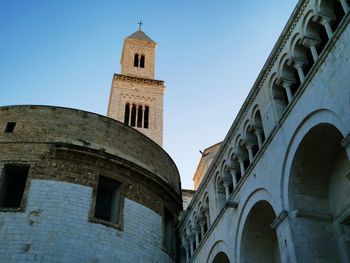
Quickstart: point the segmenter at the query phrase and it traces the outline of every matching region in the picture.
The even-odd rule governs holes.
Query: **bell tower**
[[[109,101],[107,116],[115,119],[138,130],[150,138],[161,146],[163,143],[163,109],[164,81],[154,79],[155,71],[155,55],[156,43],[141,30],[141,21],[139,30],[125,38],[121,58],[121,74],[113,74],[112,84]]]

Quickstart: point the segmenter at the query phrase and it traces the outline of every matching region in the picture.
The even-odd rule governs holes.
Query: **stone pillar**
[[[246,147],[248,151],[248,154],[250,163],[252,163],[254,158],[253,151],[254,143],[252,142],[248,142],[247,140]]]
[[[228,200],[230,195],[229,188],[229,182],[225,182],[224,180],[223,184],[225,189],[225,192],[226,200]]]
[[[336,17],[335,16],[331,16],[323,14],[324,13],[320,13],[314,17],[313,20],[318,23],[324,26],[329,40],[330,39],[331,39],[333,35],[333,31],[331,27],[330,22],[336,19]]]
[[[243,177],[245,173],[244,161],[240,156],[238,159],[239,165],[240,163],[241,176]]]
[[[320,42],[320,40],[313,39],[308,37],[304,37],[302,41],[302,44],[310,49],[311,51],[314,62],[315,63],[316,63],[318,59],[318,55],[316,47]]]
[[[189,246],[185,246],[187,247],[183,247],[185,248],[186,256],[186,263],[188,263],[190,258],[190,250]]]
[[[285,90],[287,95],[288,103],[289,105],[292,101],[293,97],[291,90],[291,88],[292,82],[288,81],[284,81],[283,80],[282,85]]]
[[[142,104],[142,117],[141,122],[142,120],[141,127],[142,128],[144,128],[144,114],[145,108]]]
[[[236,187],[238,182],[237,181],[236,175],[240,168],[236,163],[235,161],[235,165],[234,165],[229,168],[226,169],[228,169],[228,173],[230,174],[232,178],[233,188],[234,190]]]
[[[139,113],[138,109],[139,105],[136,105],[136,112],[135,125],[136,129],[138,126],[138,122],[139,114],[137,113]]]
[[[200,224],[200,229],[202,238],[203,238],[205,234],[205,230],[204,227],[206,223],[206,218],[204,217],[200,217],[198,220],[199,226]]]
[[[129,107],[129,115],[128,126],[131,126],[132,112],[132,108],[133,106],[130,102]]]
[[[254,130],[254,134],[257,136],[258,144],[259,149],[261,149],[263,143],[262,138],[262,129],[260,128],[255,127]]]
[[[305,79],[305,75],[303,69],[303,65],[307,63],[307,60],[306,59],[298,58],[292,58],[294,62],[294,64],[293,64],[295,69],[297,70],[299,78],[301,84],[303,83]]]
[[[209,208],[207,208],[209,209],[205,211],[205,214],[207,226],[208,230],[211,224],[210,223]]]

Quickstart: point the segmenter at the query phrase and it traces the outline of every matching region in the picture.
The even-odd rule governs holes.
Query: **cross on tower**
[[[141,20],[139,23],[137,23],[139,26],[139,30],[141,31],[143,23],[142,22]]]

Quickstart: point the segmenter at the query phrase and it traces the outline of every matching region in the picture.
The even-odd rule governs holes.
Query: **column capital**
[[[331,22],[336,19],[336,16],[332,14],[327,14],[321,11],[320,12],[316,12],[318,13],[314,16],[313,16],[312,20],[317,23],[319,23],[323,25],[324,25]]]
[[[294,67],[297,68],[301,67],[309,62],[308,61],[306,58],[298,57],[292,57]]]
[[[317,46],[321,43],[321,39],[311,38],[313,37],[304,36],[301,41],[303,45],[309,48],[311,48],[313,46]]]

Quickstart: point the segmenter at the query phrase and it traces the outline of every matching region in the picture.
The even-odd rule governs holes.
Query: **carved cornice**
[[[150,79],[138,77],[125,75],[115,73],[113,77],[113,80],[120,80],[128,82],[141,83],[143,84],[154,85],[164,86],[164,81],[160,80]]]

